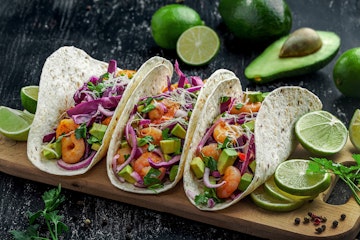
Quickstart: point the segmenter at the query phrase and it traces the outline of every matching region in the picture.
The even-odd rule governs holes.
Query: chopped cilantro
[[[78,139],[82,138],[86,139],[87,130],[86,125],[86,123],[82,123],[76,130],[75,128],[75,135],[76,139]]]
[[[161,180],[159,178],[162,172],[159,169],[151,168],[150,169],[146,175],[144,177],[144,184],[147,186],[151,186],[157,184],[161,184]]]

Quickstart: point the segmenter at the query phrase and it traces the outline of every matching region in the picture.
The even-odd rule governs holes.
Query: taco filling
[[[204,83],[199,77],[191,77],[190,80],[181,72],[176,62],[175,67],[180,79],[176,84],[171,84],[168,78],[168,85],[163,92],[155,96],[151,96],[143,97],[136,103],[123,131],[122,137],[120,144],[112,160],[112,170],[120,182],[126,182],[140,188],[155,189],[162,188],[166,182],[173,182],[178,174],[179,166],[184,143],[189,125],[189,121],[196,103],[198,93]]]
[[[49,160],[56,159],[59,166],[67,170],[75,170],[86,167],[90,164],[92,159],[101,145],[103,138],[116,108],[130,80],[136,71],[130,70],[118,70],[116,61],[112,59],[109,63],[107,72],[100,76],[93,76],[78,89],[73,96],[74,106],[63,113],[56,128],[43,137],[42,154],[44,158]]]
[[[198,144],[195,154],[190,163],[190,168],[195,177],[204,184],[204,190],[194,197],[195,204],[212,208],[218,203],[233,199],[240,195],[248,187],[252,180],[255,173],[256,156],[255,155],[255,142],[254,129],[257,113],[260,109],[262,102],[267,93],[255,92],[245,92],[238,98],[221,97],[220,104],[220,115],[214,121],[212,126],[207,129],[205,134]]]

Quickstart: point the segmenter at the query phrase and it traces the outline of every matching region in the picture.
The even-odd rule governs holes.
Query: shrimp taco
[[[205,81],[197,77],[187,77],[181,72],[176,61],[175,69],[179,77],[177,83],[171,84],[168,79],[165,81],[155,76],[152,82],[145,82],[143,86],[133,92],[133,97],[126,106],[113,133],[107,156],[107,172],[112,184],[122,190],[135,193],[146,194],[157,194],[168,190],[175,186],[182,176],[185,157],[188,149],[182,147],[191,141],[192,134],[199,118],[199,112],[213,88],[220,81],[234,77],[234,74],[228,71],[219,71],[215,73]]]
[[[298,87],[280,87],[269,93],[242,91],[239,79],[235,78],[220,82],[215,88],[204,105],[199,115],[204,116],[192,136],[192,141],[184,148],[189,148],[184,169],[183,182],[186,195],[192,204],[201,210],[212,211],[223,209],[236,203],[249,194],[268,179],[275,171],[276,167],[289,156],[296,146],[296,142],[293,128],[297,118],[307,112],[322,109],[322,104],[318,97],[306,89]]]
[[[59,49],[48,57],[43,67],[39,85],[39,90],[37,110],[28,136],[27,153],[29,160],[39,169],[51,174],[69,176],[83,174],[90,169],[106,155],[111,136],[117,121],[130,97],[134,89],[148,79],[152,71],[161,72],[170,77],[174,68],[169,61],[160,57],[154,57],[145,62],[137,71],[119,69],[115,60],[111,60],[107,63],[94,59],[81,49],[66,46]]]

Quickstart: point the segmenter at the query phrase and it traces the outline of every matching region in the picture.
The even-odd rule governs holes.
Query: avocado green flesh
[[[306,74],[320,69],[329,63],[334,58],[338,51],[340,46],[340,40],[339,36],[332,32],[317,31],[322,41],[322,47],[314,53],[301,57],[279,58],[279,53],[282,46],[288,36],[281,38],[273,43],[262,53],[245,68],[245,76],[251,81],[262,84],[281,78]]]

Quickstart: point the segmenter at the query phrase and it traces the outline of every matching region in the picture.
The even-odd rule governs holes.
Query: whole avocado
[[[292,15],[287,3],[283,0],[220,0],[218,10],[225,24],[232,33],[237,37],[245,41],[258,43],[271,42],[290,32],[292,25]]]

